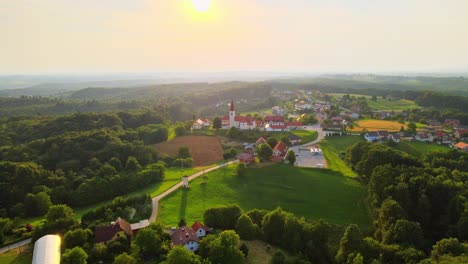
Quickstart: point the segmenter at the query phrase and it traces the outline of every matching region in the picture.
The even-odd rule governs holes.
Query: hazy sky
[[[468,0],[213,0],[210,11],[202,14],[195,11],[190,0],[0,0],[0,74],[19,73],[127,72],[184,71],[192,72],[227,71],[327,72],[348,71],[413,71],[468,70]]]

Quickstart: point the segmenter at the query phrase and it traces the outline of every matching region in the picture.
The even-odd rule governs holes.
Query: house
[[[377,132],[381,140],[382,139],[387,139],[389,135],[388,131],[384,130],[381,130]]]
[[[397,143],[399,143],[401,140],[401,138],[399,134],[390,134],[388,137],[389,139]]]
[[[444,124],[445,125],[453,127],[459,127],[461,123],[460,124],[460,120],[456,119],[445,119]]]
[[[237,158],[239,161],[239,162],[247,164],[254,162],[255,162],[255,158],[252,153],[243,152],[245,153],[240,153],[237,157]]]
[[[229,113],[229,115],[226,115],[221,118],[222,124],[222,128],[224,129],[228,129],[232,127],[239,128],[237,129],[244,130],[251,130],[253,129],[262,127],[263,123],[260,121],[254,119],[253,117],[249,116],[237,116],[236,113],[233,100],[231,101]]]
[[[336,117],[332,117],[331,120],[334,124],[343,124],[341,123],[345,120],[340,116],[334,116]]]
[[[360,117],[358,113],[353,113],[349,114],[349,116],[350,118],[355,120],[358,119],[360,118],[358,117]]]
[[[283,125],[274,125],[266,124],[265,127],[265,131],[272,132],[280,132],[285,130],[285,126]]]
[[[276,144],[276,145],[273,149],[272,161],[277,162],[282,162],[284,159],[286,155],[288,148],[288,146],[283,142],[281,141]]]
[[[432,142],[434,139],[432,135],[428,133],[422,132],[416,134],[415,138],[417,141],[426,142]]]
[[[462,151],[467,152],[468,152],[468,143],[460,142],[459,142],[453,146],[456,146],[454,147]]]
[[[296,122],[285,122],[285,126],[287,130],[294,130],[299,128],[303,126],[303,124],[304,123],[300,122],[294,121]]]
[[[266,116],[264,119],[265,126],[267,124],[269,124],[271,126],[277,126],[284,127],[285,125],[284,117],[282,116],[274,115],[276,116]]]
[[[300,144],[302,140],[301,139],[301,138],[294,134],[290,134],[289,137],[289,141],[290,139],[291,144],[296,145]]]
[[[251,143],[244,143],[244,148],[245,152],[249,153],[253,153],[255,149],[255,144]]]
[[[202,119],[200,118],[196,120],[192,126],[192,128],[197,130],[201,129],[205,127],[209,127],[211,126],[211,122],[207,119]]]
[[[97,243],[106,242],[114,239],[119,236],[118,232],[123,232],[128,235],[128,236],[133,237],[133,232],[130,224],[124,220],[119,217],[116,221],[111,223],[110,225],[104,226],[100,226],[96,227],[95,234],[95,239]]]
[[[376,132],[369,132],[365,134],[364,137],[367,141],[371,142],[375,141],[379,139],[379,134]]]
[[[303,111],[308,110],[312,108],[312,105],[305,103],[302,101],[303,102],[296,103],[295,106],[295,110],[299,111]]]
[[[282,115],[286,114],[286,110],[278,106],[274,106],[273,108],[272,106],[272,111],[273,115]]]
[[[256,142],[256,146],[260,146],[258,145],[266,143],[268,142],[262,137],[260,137]]]
[[[200,238],[204,237],[208,234],[211,233],[212,229],[201,223],[197,221],[191,226],[198,238]]]
[[[464,135],[468,135],[468,129],[459,129],[457,130],[456,130],[454,134],[456,138],[460,138],[467,137]]]
[[[187,248],[189,250],[193,252],[197,251],[199,247],[199,238],[196,233],[192,228],[182,227],[177,229],[173,232],[171,236],[172,244],[176,246],[183,246]]]
[[[34,251],[33,253],[32,264],[59,264],[61,259],[61,240],[60,236],[56,235],[46,235],[37,240],[34,245]]]
[[[397,133],[400,137],[401,140],[407,140],[409,141],[414,139],[413,135],[407,132],[400,132],[398,133]]]

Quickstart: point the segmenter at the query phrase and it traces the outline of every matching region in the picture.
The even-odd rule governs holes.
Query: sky
[[[464,0],[211,0],[211,6],[208,12],[202,13],[196,11],[190,0],[0,0],[0,74],[66,73],[159,72],[219,72],[242,71],[295,72],[373,72],[396,71],[468,71],[468,1]]]

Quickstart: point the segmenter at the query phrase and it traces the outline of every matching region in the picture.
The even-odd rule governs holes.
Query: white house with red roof
[[[283,142],[281,141],[276,144],[276,145],[273,149],[273,154],[271,158],[273,162],[282,162],[284,159],[288,150],[288,146]]]
[[[192,228],[182,227],[177,229],[173,232],[171,236],[172,244],[176,246],[183,246],[187,248],[189,250],[193,252],[198,250],[199,246],[199,238],[196,233]]]
[[[191,226],[198,238],[200,238],[204,237],[213,230],[202,223],[201,223],[197,221]]]
[[[228,129],[232,127],[239,128],[237,129],[244,130],[253,130],[253,129],[262,127],[262,122],[254,119],[253,117],[249,116],[237,116],[236,113],[233,100],[231,101],[229,113],[229,115],[226,115],[221,118],[222,124],[222,128],[224,129]]]
[[[193,129],[198,130],[206,127],[210,127],[211,126],[211,122],[208,119],[200,118],[196,120],[192,126]]]

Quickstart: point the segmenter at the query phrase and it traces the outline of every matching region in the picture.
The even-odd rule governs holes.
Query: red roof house
[[[197,221],[191,226],[195,233],[199,238],[205,236],[212,231],[212,229],[201,223]]]
[[[267,142],[263,137],[260,137],[256,142],[256,144],[257,146],[264,143],[268,143]]]
[[[240,153],[237,157],[241,163],[251,163],[255,161],[255,157],[252,154],[248,153]]]
[[[122,231],[124,232],[131,237],[133,236],[133,232],[130,224],[124,220],[119,217],[116,221],[107,226],[104,226],[96,227],[95,234],[95,239],[97,243],[105,242],[111,240],[115,238],[116,234]]]
[[[288,146],[284,143],[281,141],[277,143],[277,144],[273,149],[272,161],[276,162],[280,162],[283,161],[288,149]]]

